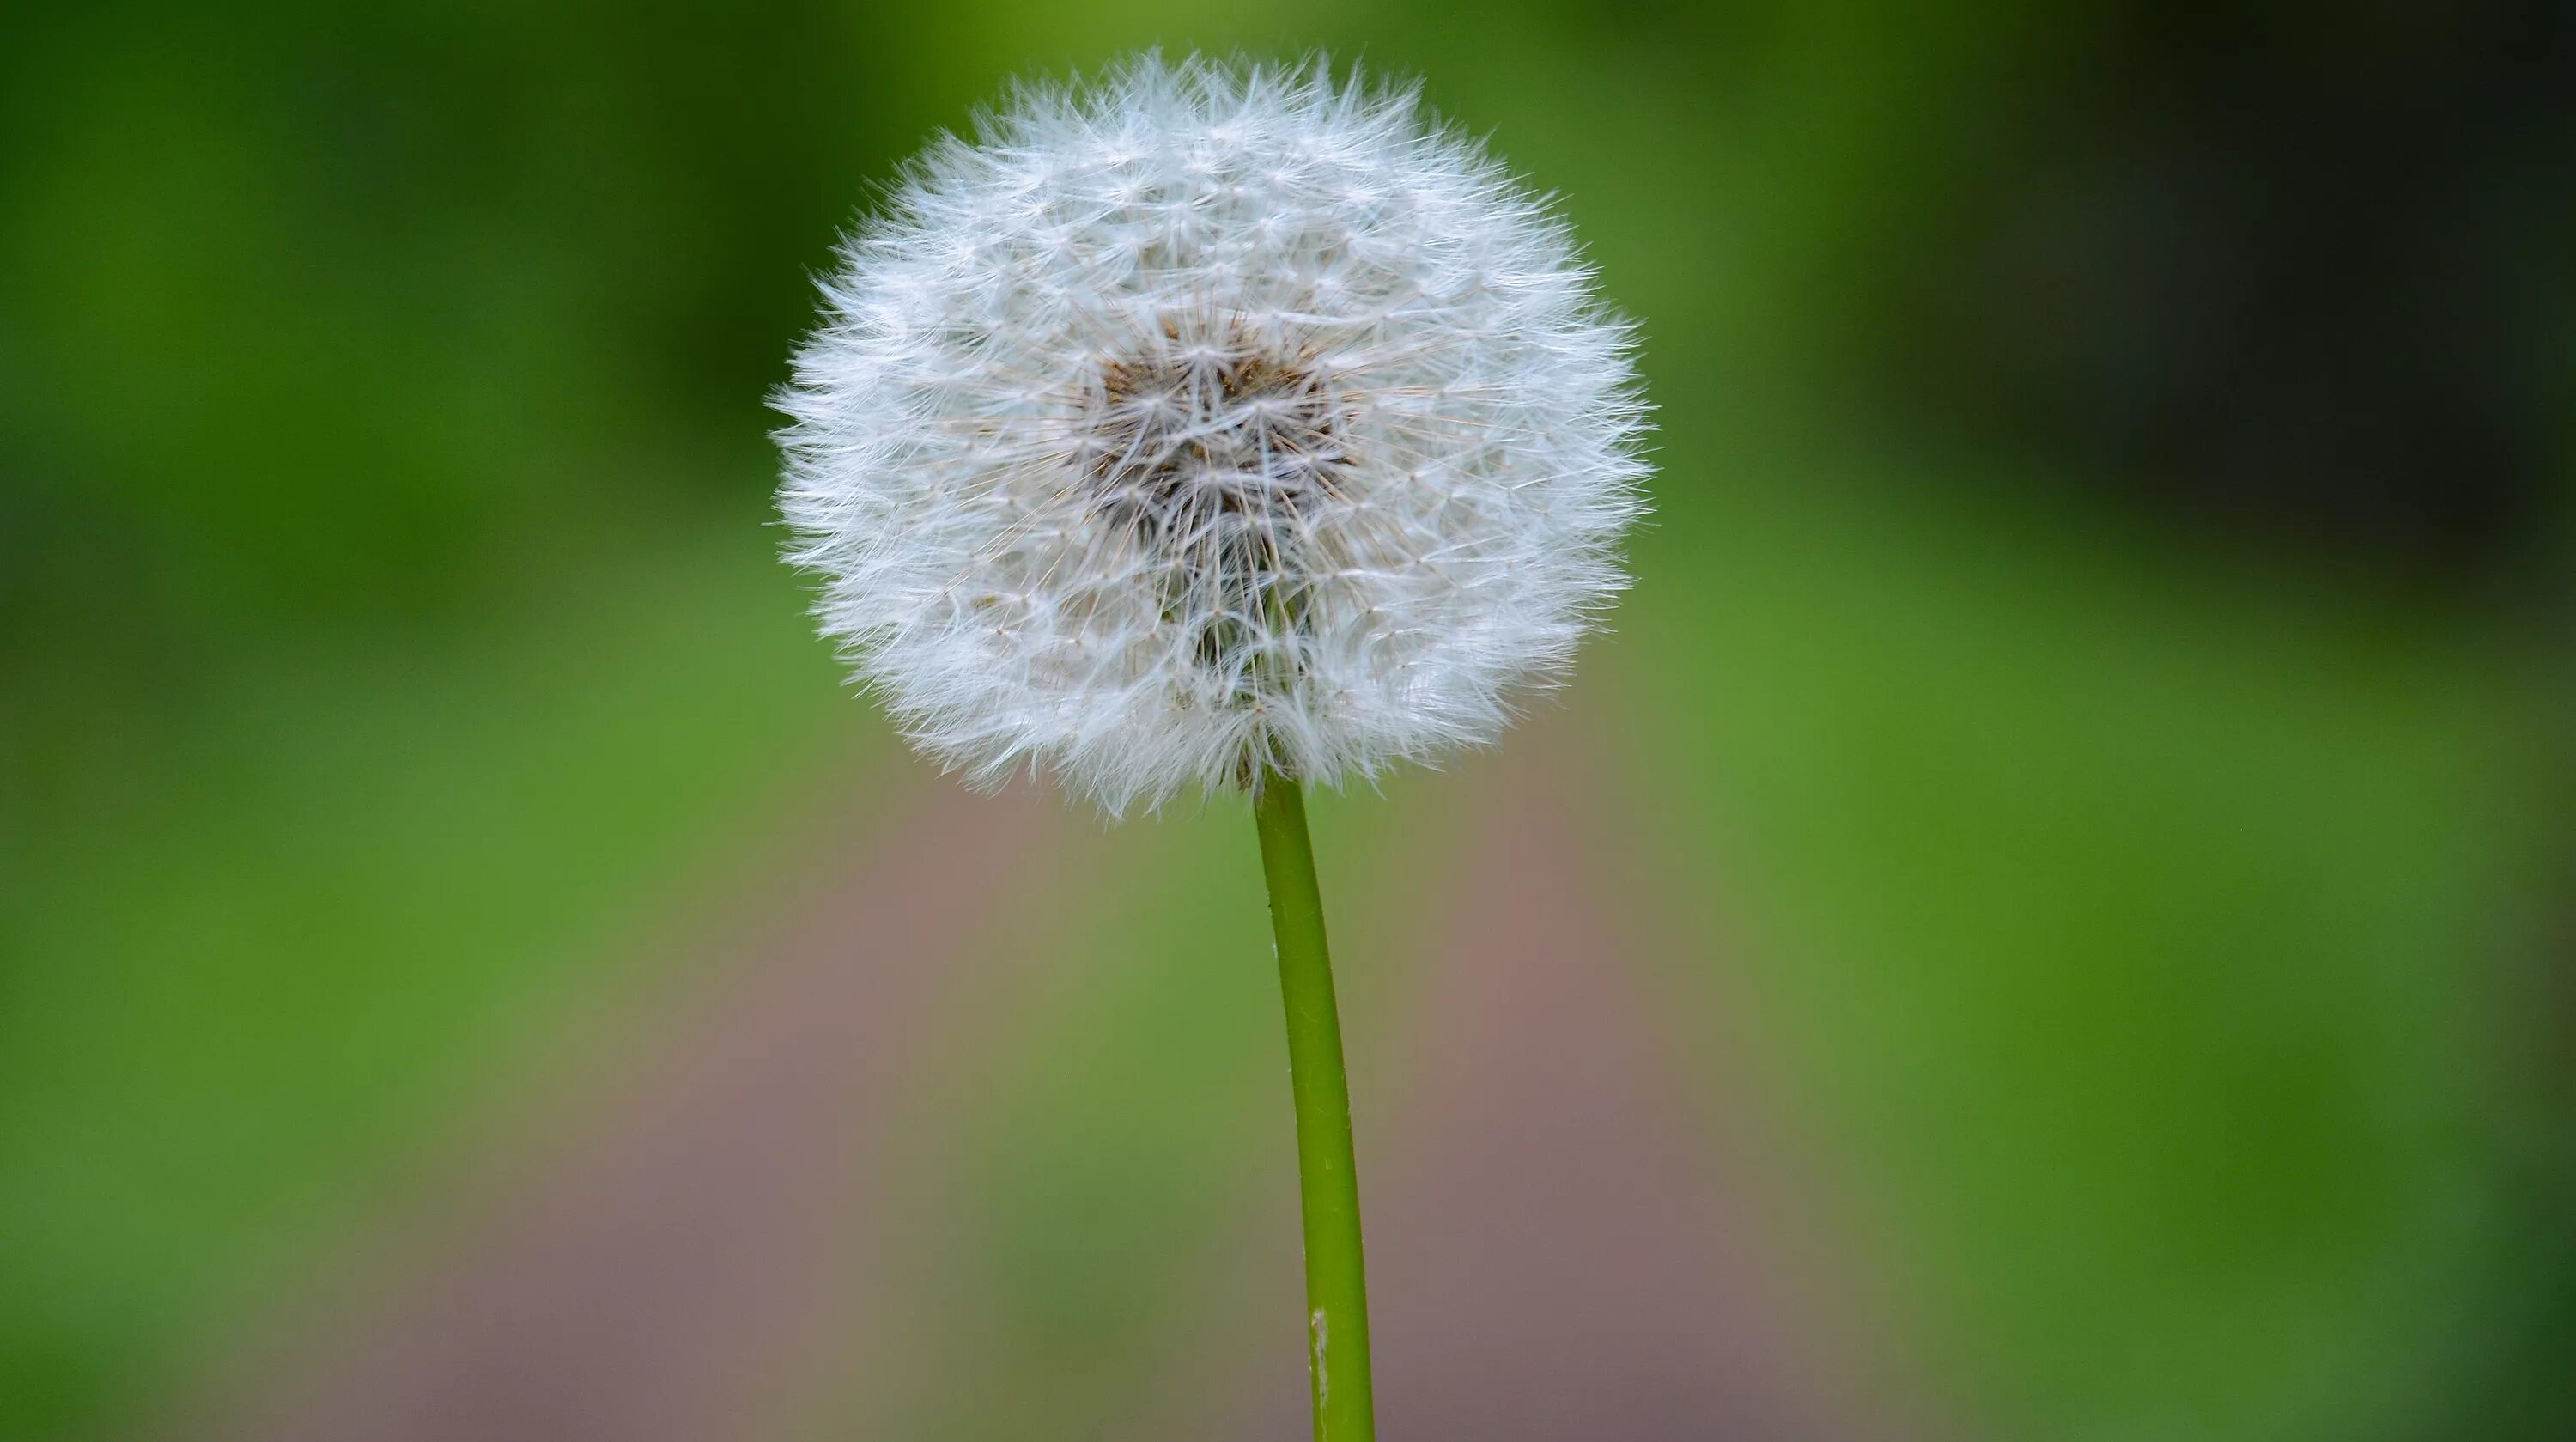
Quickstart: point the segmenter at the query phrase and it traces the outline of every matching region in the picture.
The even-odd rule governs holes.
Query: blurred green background
[[[1146,45],[1333,57],[1407,75],[1564,205],[1645,341],[1660,468],[1635,591],[1574,688],[1636,883],[1658,898],[1651,963],[1686,1058],[1755,1009],[1762,1094],[1797,1125],[1891,1352],[1921,1382],[1913,1431],[1997,1439],[2406,1439],[2576,1436],[2576,743],[2566,607],[2576,420],[2576,55],[2564,6],[2257,4],[2218,15],[2125,3],[1315,4],[1293,10],[1160,4],[327,4],[16,6],[0,24],[0,1438],[92,1439],[144,1431],[239,1346],[244,1320],[294,1310],[438,1164],[521,1112],[597,1012],[662,982],[673,901],[748,887],[863,778],[914,768],[806,629],[799,582],[774,560],[766,409],[835,236],[919,144],[1024,73],[1062,73]],[[1222,805],[1100,833],[1116,886],[1033,936],[1098,984],[1083,1003],[1014,1022],[1027,1061],[977,1090],[962,1246],[997,1258],[905,1436],[1052,1436],[1149,1363],[1133,1317],[1166,1238],[1213,1208],[1193,1147],[1285,1145],[1264,986],[1248,829]],[[1389,839],[1509,769],[1497,762],[1326,808],[1327,859],[1410,854]],[[1068,1195],[1119,1221],[1071,1231]]]

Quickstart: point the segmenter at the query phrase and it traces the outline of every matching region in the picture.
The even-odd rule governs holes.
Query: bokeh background
[[[1562,202],[1645,341],[1661,472],[1617,632],[1500,752],[1324,803],[1318,821],[1354,1040],[1391,1436],[2508,1439],[2576,1436],[2576,730],[2568,612],[2576,420],[2576,38],[2564,5],[2067,2],[1170,3],[94,4],[0,17],[0,1437],[1299,1437],[1303,1428],[1283,1066],[1249,825],[1229,801],[1111,828],[1045,797],[971,798],[929,775],[846,688],[775,554],[766,409],[835,236],[919,144],[1024,73],[1060,74],[1147,44],[1353,61],[1404,74]]]

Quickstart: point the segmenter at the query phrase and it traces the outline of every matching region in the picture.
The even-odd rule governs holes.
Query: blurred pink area
[[[1002,945],[992,880],[1081,855],[1084,818],[1019,791],[991,800],[925,780],[911,785],[795,925],[775,931],[633,1049],[618,1080],[557,1124],[563,1130],[367,1294],[335,1300],[237,1374],[180,1436],[228,1439],[613,1442],[804,1435],[820,1417],[902,1417],[914,1349],[947,1298],[912,1256],[941,1191],[905,1138],[936,1119],[944,1077],[977,1066],[977,1005],[1048,963],[1035,947]],[[1593,843],[1613,833],[1570,777],[1571,738],[1558,726],[1483,777],[1446,894],[1421,900],[1430,950],[1390,1019],[1353,1016],[1383,1426],[1389,1437],[1826,1439],[1895,1436],[1867,1351],[1825,1313],[1810,1258],[1829,1240],[1798,1234],[1797,1183],[1710,1083],[1730,1070],[1681,1055],[1622,931],[1624,858]],[[1222,1231],[1224,1263],[1194,1275],[1158,1345],[1167,1356],[1135,1417],[1097,1419],[1102,1436],[1290,1438],[1307,1436],[1288,1118],[1281,1100],[1277,1144]],[[1366,985],[1345,990],[1345,1010],[1391,999]]]

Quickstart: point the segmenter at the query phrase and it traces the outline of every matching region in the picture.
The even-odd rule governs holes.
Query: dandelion
[[[1086,85],[1023,88],[968,141],[944,137],[913,165],[886,210],[848,241],[825,288],[826,320],[795,357],[781,505],[796,538],[790,559],[822,578],[818,617],[917,747],[978,784],[1045,775],[1114,815],[1195,789],[1253,795],[1288,998],[1306,1220],[1317,1437],[1369,1437],[1366,1324],[1345,1083],[1301,791],[1496,739],[1519,692],[1556,681],[1623,581],[1616,546],[1640,510],[1642,416],[1627,326],[1603,307],[1566,226],[1469,138],[1429,120],[1414,92],[1337,79],[1328,68],[1164,62],[1150,53]]]

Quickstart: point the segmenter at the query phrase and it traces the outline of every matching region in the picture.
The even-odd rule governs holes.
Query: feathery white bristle
[[[1243,784],[1266,767],[1325,784],[1497,737],[1515,688],[1554,679],[1623,579],[1615,545],[1641,509],[1643,407],[1634,385],[1629,327],[1602,307],[1566,226],[1468,138],[1427,121],[1415,94],[1336,82],[1329,70],[1164,62],[1149,53],[1087,86],[1025,89],[969,143],[944,137],[914,166],[887,210],[847,243],[826,289],[827,319],[795,357],[781,506],[798,539],[790,558],[824,578],[817,614],[918,746],[984,784],[1029,766],[1117,812],[1191,787]]]

